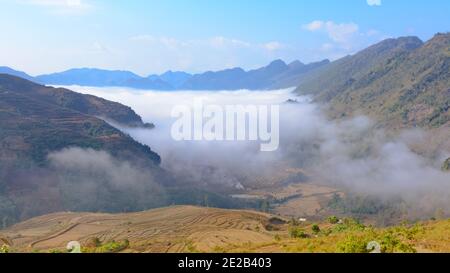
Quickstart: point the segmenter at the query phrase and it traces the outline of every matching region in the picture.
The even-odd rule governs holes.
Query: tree
[[[304,230],[298,227],[291,227],[289,230],[290,237],[293,238],[307,238],[308,236],[304,231]]]
[[[0,253],[2,254],[9,253],[10,251],[10,247],[7,245],[5,244],[1,246],[0,249]]]
[[[316,234],[317,234],[321,231],[320,227],[316,224],[315,223],[312,227],[312,231]]]
[[[327,219],[330,224],[337,224],[339,221],[338,217],[334,216],[329,216],[331,217],[327,217],[329,218]]]

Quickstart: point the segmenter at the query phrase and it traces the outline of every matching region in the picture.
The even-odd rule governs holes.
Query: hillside
[[[272,215],[250,211],[226,210],[185,206],[176,206],[136,213],[122,214],[64,213],[57,213],[38,217],[16,225],[0,232],[0,240],[9,245],[9,251],[22,252],[64,252],[68,242],[75,240],[80,242],[85,252],[259,252],[367,252],[367,244],[372,241],[380,242],[382,252],[445,252],[450,250],[449,232],[450,228],[450,221],[433,221],[387,228],[375,228],[361,224],[353,220],[332,218],[317,225],[309,222],[301,223],[290,221]]]
[[[0,74],[6,74],[18,77],[32,81],[36,80],[31,76],[27,74],[24,72],[15,70],[8,67],[3,66],[1,67],[0,68]]]
[[[418,38],[412,37],[385,40],[356,54],[337,61],[322,69],[303,82],[296,90],[299,94],[312,94],[318,102],[330,103],[330,115],[337,118],[359,114],[366,114],[376,119],[382,127],[393,129],[417,127],[433,130],[437,138],[446,143],[445,147],[450,147],[449,113],[450,99],[450,34],[437,34],[435,37],[423,44]]]
[[[72,208],[113,211],[126,208],[133,209],[138,200],[131,201],[126,198],[136,198],[135,190],[146,195],[146,185],[155,191],[153,180],[163,183],[168,177],[163,170],[159,168],[161,158],[147,146],[140,144],[127,135],[100,119],[73,109],[78,109],[104,116],[116,117],[111,115],[117,108],[116,114],[118,118],[126,118],[132,112],[131,118],[140,121],[139,117],[127,107],[90,96],[86,97],[68,90],[43,87],[22,79],[11,76],[0,75],[0,226],[5,226],[20,220],[49,212]],[[107,185],[112,181],[125,178],[134,173],[143,174],[132,178],[144,184],[117,190],[118,185]],[[115,177],[109,177],[114,167],[128,172]],[[59,158],[57,162],[48,158],[51,154]],[[116,198],[116,203],[109,202],[109,198]],[[121,109],[125,109],[125,115],[120,114]],[[157,198],[153,199],[158,205],[165,204],[156,202]],[[136,171],[142,167],[145,171]],[[148,171],[152,176],[146,177]],[[88,108],[91,104],[95,109]],[[101,109],[106,109],[104,115]],[[143,206],[138,209],[151,207]],[[126,166],[132,164],[133,168]],[[80,150],[69,150],[76,148]],[[127,119],[120,119],[129,122]]]
[[[49,152],[72,146],[107,150],[116,155],[120,155],[126,158],[137,158],[158,164],[160,160],[158,155],[153,152],[149,148],[134,141],[130,137],[99,119],[72,110],[36,100],[18,93],[0,90],[0,98],[1,142],[2,158],[11,156],[23,159],[32,159],[38,163],[44,161],[46,156]]]
[[[144,124],[141,117],[134,112],[130,107],[114,102],[108,101],[98,97],[78,93],[62,88],[56,88],[43,86],[23,79],[5,74],[0,74],[0,91],[7,91],[17,94],[23,95],[34,100],[38,100],[42,102],[52,104],[56,106],[70,109],[85,114],[93,116],[100,117],[123,126],[134,127],[141,127],[152,128],[153,124]]]

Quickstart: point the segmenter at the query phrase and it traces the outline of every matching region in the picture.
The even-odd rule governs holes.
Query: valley
[[[0,83],[0,248],[13,252],[65,252],[68,241],[80,241],[84,252],[146,252],[150,253],[213,252],[367,252],[366,244],[376,239],[382,244],[383,252],[449,252],[450,189],[448,185],[450,148],[449,93],[450,35],[439,33],[425,43],[415,36],[384,40],[354,54],[334,61],[325,61],[307,64],[277,60],[262,68],[247,71],[238,68],[192,75],[178,71],[142,78],[130,72],[77,69],[38,78],[1,66]],[[170,132],[174,121],[172,109],[178,105],[192,107],[198,97],[206,98],[207,102],[218,107],[229,105],[276,105],[280,107],[278,149],[270,153],[263,153],[256,142],[177,141]],[[45,86],[32,81],[51,83],[59,86]]]

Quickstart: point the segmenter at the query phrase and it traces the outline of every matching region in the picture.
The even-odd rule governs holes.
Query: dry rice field
[[[6,230],[0,232],[0,237],[15,249],[28,252],[33,251],[64,250],[69,241],[78,241],[83,245],[94,238],[98,238],[101,242],[129,240],[130,244],[126,251],[131,252],[156,252],[160,253],[173,252],[199,251],[206,252],[230,245],[236,244],[272,242],[276,233],[265,230],[265,225],[269,222],[271,215],[250,211],[240,211],[184,206],[175,206],[170,208],[157,209],[144,212],[123,214],[66,213],[57,213],[35,218],[13,226]],[[286,225],[282,224],[279,229],[286,229]]]

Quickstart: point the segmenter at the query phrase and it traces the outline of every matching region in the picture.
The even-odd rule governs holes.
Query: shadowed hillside
[[[127,204],[133,207],[137,200],[129,201],[136,197],[136,193],[145,194],[147,184],[156,194],[154,181],[165,182],[168,177],[159,166],[161,158],[148,147],[139,143],[94,115],[105,116],[134,125],[142,124],[141,119],[128,107],[91,96],[86,96],[63,89],[47,88],[16,77],[0,75],[0,226],[5,226],[18,220],[41,214],[68,208],[77,209],[107,210],[127,209]],[[135,188],[125,184],[127,176],[136,181]],[[134,209],[143,209],[163,204],[157,202],[151,206],[140,205]],[[111,184],[115,180],[125,181],[123,186]],[[123,174],[118,173],[115,177],[111,176],[115,169],[122,170]],[[116,203],[107,200],[115,198]],[[133,195],[132,190],[138,191]],[[122,195],[127,198],[118,198]]]
[[[100,117],[124,126],[135,127],[143,127],[152,128],[153,124],[144,124],[140,116],[139,116],[129,107],[94,96],[81,94],[62,88],[55,88],[43,86],[20,78],[4,74],[0,74],[0,90],[13,92],[17,94],[20,94],[32,99],[77,111],[88,115]]]

